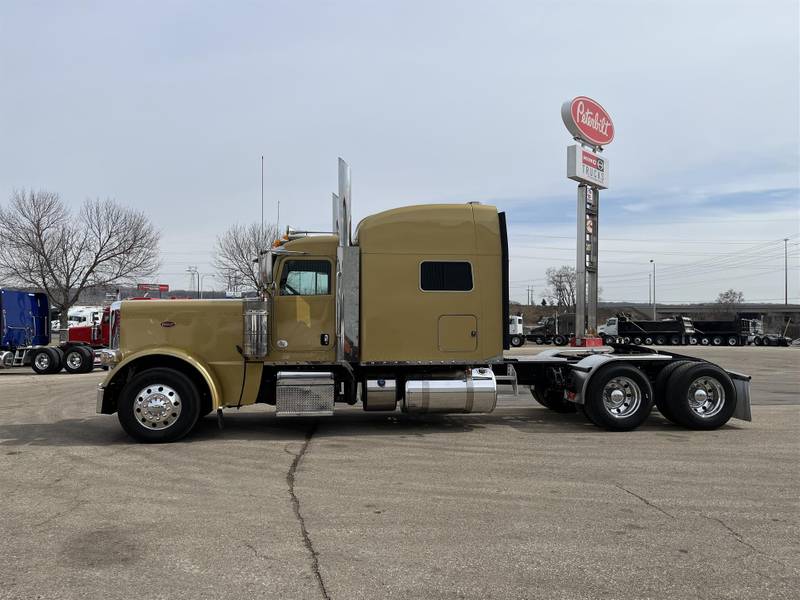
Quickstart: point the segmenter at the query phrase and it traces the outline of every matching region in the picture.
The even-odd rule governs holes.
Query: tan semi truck
[[[276,416],[332,416],[337,404],[360,405],[366,411],[421,413],[491,412],[496,406],[498,380],[529,386],[536,401],[556,411],[570,411],[581,407],[591,422],[610,430],[634,429],[646,419],[654,403],[667,418],[689,428],[713,429],[733,418],[750,419],[749,377],[697,359],[628,345],[611,349],[551,349],[533,357],[504,357],[509,346],[508,251],[505,216],[494,207],[479,204],[407,206],[368,216],[351,232],[349,167],[339,159],[339,192],[333,196],[333,227],[328,235],[292,231],[257,258],[267,292],[259,299],[117,302],[111,309],[111,342],[101,359],[112,368],[97,392],[97,413],[117,415],[124,430],[142,442],[171,442],[189,433],[203,414],[259,403],[274,406]]]

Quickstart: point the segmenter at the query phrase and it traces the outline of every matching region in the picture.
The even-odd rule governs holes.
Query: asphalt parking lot
[[[145,446],[129,441],[113,416],[94,415],[94,388],[104,374],[38,376],[26,370],[0,371],[0,598],[285,598],[289,599],[462,598],[796,598],[800,584],[800,348],[688,348],[684,350],[753,375],[753,423],[734,421],[716,432],[690,432],[666,422],[656,411],[638,431],[613,434],[596,429],[579,414],[557,415],[535,404],[527,392],[503,395],[494,414],[422,417],[370,414],[347,408],[330,419],[278,421],[265,406],[227,413],[225,430],[218,431],[215,418],[206,418],[192,437],[173,445]],[[542,348],[525,347],[512,354],[535,353]]]

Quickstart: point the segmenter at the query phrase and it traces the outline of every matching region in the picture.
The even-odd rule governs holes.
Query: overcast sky
[[[615,121],[616,137],[605,153],[610,163],[611,188],[600,196],[600,271],[604,299],[648,300],[649,259],[657,260],[658,301],[712,301],[722,288],[741,288],[748,300],[783,301],[783,238],[789,237],[790,297],[800,302],[800,20],[797,0],[706,1],[398,2],[39,2],[7,0],[0,7],[0,202],[15,188],[48,188],[76,207],[87,197],[110,197],[146,212],[162,230],[163,270],[158,279],[179,287],[188,285],[188,264],[208,273],[213,238],[231,224],[260,219],[260,155],[265,155],[265,213],[274,222],[279,199],[281,226],[329,228],[330,194],[335,189],[337,155],[352,164],[354,213],[357,218],[391,207],[416,203],[482,201],[507,210],[510,224],[513,298],[524,299],[529,284],[541,298],[546,267],[574,263],[575,183],[565,179],[567,134],[558,114],[563,100],[585,94],[602,102]]]

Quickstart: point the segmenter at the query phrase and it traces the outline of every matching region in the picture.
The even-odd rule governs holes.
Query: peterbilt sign
[[[609,167],[608,160],[604,157],[590,151],[579,145],[575,144],[568,147],[567,177],[573,180],[589,184],[599,189],[604,189],[608,188],[609,180]]]
[[[579,96],[563,104],[561,110],[562,119],[569,132],[575,137],[583,140],[592,146],[603,146],[609,144],[614,138],[614,125],[607,111],[597,102],[587,97]]]

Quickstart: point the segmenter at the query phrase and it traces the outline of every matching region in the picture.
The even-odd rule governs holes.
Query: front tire
[[[124,430],[132,437],[138,441],[146,443],[156,443],[173,442],[183,437],[193,428],[199,417],[200,407],[200,396],[193,382],[181,372],[166,368],[152,368],[144,371],[137,375],[126,384],[121,393],[118,405],[118,418]]]
[[[652,409],[653,393],[649,380],[639,369],[626,365],[618,365],[605,368],[592,378],[584,402],[585,411],[590,420],[597,425],[610,430],[623,431],[634,429],[644,422]]]
[[[669,409],[678,423],[690,429],[707,430],[719,428],[731,418],[736,407],[737,398],[735,388],[728,374],[721,368],[709,363],[690,363],[679,367],[671,376],[667,384],[667,392]]]
[[[525,339],[518,335],[515,335],[511,337],[510,341],[510,345],[513,347],[521,347],[524,343]]]

